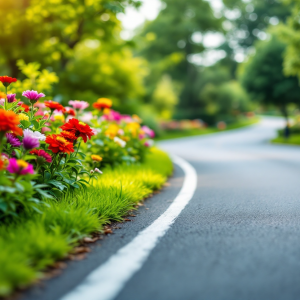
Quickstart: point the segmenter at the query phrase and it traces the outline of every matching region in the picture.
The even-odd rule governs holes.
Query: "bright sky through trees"
[[[160,0],[142,0],[143,4],[140,9],[136,9],[132,7],[127,8],[125,14],[119,14],[118,18],[122,21],[124,29],[122,33],[122,38],[129,39],[133,37],[135,29],[143,24],[147,20],[152,20],[156,18],[159,12],[162,7]],[[203,65],[211,65],[220,59],[224,57],[225,52],[221,50],[215,50],[207,50],[205,53],[197,55],[197,54],[190,58],[193,63]],[[202,37],[201,38],[206,48],[214,48],[220,46],[224,41],[224,36],[219,33],[209,33]],[[217,16],[221,9],[222,9],[223,5],[221,0],[211,0],[209,1]]]

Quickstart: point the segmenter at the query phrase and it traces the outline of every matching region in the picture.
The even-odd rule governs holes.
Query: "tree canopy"
[[[280,108],[284,115],[287,115],[287,105],[290,103],[300,104],[300,100],[299,96],[300,92],[300,88],[296,77],[285,77],[283,73],[283,55],[286,45],[274,36],[268,41],[260,42],[256,48],[256,54],[248,60],[244,68],[241,80],[243,84],[252,97],[253,100],[257,100],[264,104],[273,104]]]

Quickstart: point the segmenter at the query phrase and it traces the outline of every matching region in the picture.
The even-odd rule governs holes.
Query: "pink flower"
[[[35,155],[36,155],[41,158],[45,160],[46,162],[50,163],[52,162],[52,158],[51,155],[44,151],[45,150],[39,149],[34,149],[29,152],[29,153]]]
[[[16,94],[7,94],[7,99],[8,103],[10,103],[14,102]]]
[[[45,97],[45,94],[41,93],[36,92],[38,91],[30,90],[32,91],[28,90],[22,93],[22,96],[26,97],[27,98],[28,98],[31,103],[36,103],[41,97]]]
[[[45,132],[47,132],[51,131],[51,129],[47,127],[43,127],[41,130],[41,131],[44,135]]]
[[[133,121],[132,120],[131,116],[127,115],[122,115],[121,118],[121,120],[125,122],[125,123],[129,123]]]
[[[69,105],[73,106],[74,110],[75,109],[83,110],[89,106],[89,104],[85,101],[74,100],[70,100],[69,103]]]
[[[13,174],[23,175],[30,174],[34,174],[34,172],[33,165],[32,165],[28,163],[23,160],[18,160],[14,158],[10,158],[12,159],[9,159],[9,163],[7,168],[8,172],[12,173]]]
[[[148,137],[153,138],[155,137],[155,132],[147,126],[142,126],[141,128]]]
[[[34,106],[37,107],[41,108],[39,109],[46,108],[46,105],[43,103],[37,102],[37,104],[36,102]]]
[[[0,105],[3,106],[4,106],[5,100],[6,99],[1,98],[0,101]]]
[[[86,112],[88,113],[84,113],[80,118],[81,121],[85,123],[89,123],[93,118],[93,116],[91,112]]]
[[[110,121],[114,121],[118,122],[122,119],[122,115],[118,112],[113,110],[110,110],[109,114],[105,115],[102,116],[102,119],[105,120]]]
[[[97,135],[98,134],[98,130],[94,128],[91,128],[92,131],[94,135]]]

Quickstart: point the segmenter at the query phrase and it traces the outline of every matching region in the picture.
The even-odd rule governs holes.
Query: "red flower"
[[[28,112],[30,110],[29,106],[23,103],[20,107],[23,107],[25,112]]]
[[[71,108],[69,107],[65,107],[63,111],[64,114],[69,114],[67,115],[75,116],[76,115],[75,111]]]
[[[73,143],[73,141],[77,140],[77,138],[73,132],[69,131],[63,131],[59,134],[63,137],[68,141]]]
[[[49,146],[48,149],[52,151],[54,153],[58,153],[58,152],[62,153],[66,153],[71,154],[69,153],[74,152],[73,144],[71,143],[61,136],[59,135],[53,134],[48,136],[47,135],[45,142],[50,145]]]
[[[0,80],[3,84],[6,88],[7,87],[12,83],[18,81],[16,80],[18,79],[7,76],[0,76]]]
[[[12,132],[17,135],[22,135],[23,132],[21,128],[17,127],[20,123],[19,116],[12,111],[6,111],[2,109],[0,109],[0,131],[5,132]]]
[[[41,149],[34,149],[32,150],[28,153],[35,155],[40,156],[38,157],[42,157],[44,158],[46,162],[50,163],[52,162],[52,158],[51,155],[48,154],[48,153]]]
[[[77,138],[81,136],[85,143],[87,142],[87,138],[91,139],[91,135],[92,137],[94,134],[94,133],[90,127],[90,126],[82,122],[79,122],[77,119],[73,118],[72,118],[65,124],[60,127],[61,128],[65,131],[72,132]]]
[[[63,111],[64,109],[64,107],[60,104],[57,102],[49,100],[50,101],[45,101],[44,103],[46,107],[50,108],[53,112],[55,110],[59,111]]]

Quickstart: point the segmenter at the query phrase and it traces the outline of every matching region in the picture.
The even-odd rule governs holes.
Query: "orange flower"
[[[6,98],[6,94],[0,91],[0,99],[5,99]]]
[[[73,143],[73,141],[77,140],[77,138],[73,132],[67,131],[63,131],[59,134],[63,137],[68,141]]]
[[[98,155],[97,155],[91,155],[92,160],[100,162],[104,159],[100,156]]]
[[[49,108],[50,110],[51,108],[51,111],[57,110],[58,111],[64,111],[64,107],[62,105],[57,102],[49,100],[50,101],[46,101],[44,102],[45,106]]]
[[[73,144],[65,139],[65,138],[59,135],[53,134],[48,136],[47,135],[45,142],[50,145],[49,146],[48,149],[52,151],[54,153],[66,153],[71,154],[69,153],[74,152]]]
[[[22,135],[23,132],[21,128],[17,127],[20,123],[18,115],[16,114],[12,111],[6,111],[2,109],[0,109],[0,131],[7,132],[12,132],[17,135]]]
[[[99,98],[93,105],[93,107],[99,110],[106,109],[104,108],[108,109],[111,108],[112,104],[112,101],[110,99],[106,98]]]
[[[60,127],[61,128],[65,131],[72,132],[78,139],[78,137],[82,137],[82,138],[86,144],[88,137],[90,140],[92,135],[93,137],[94,133],[90,127],[90,126],[82,122],[80,122],[77,120],[78,119],[72,118],[65,124]]]

